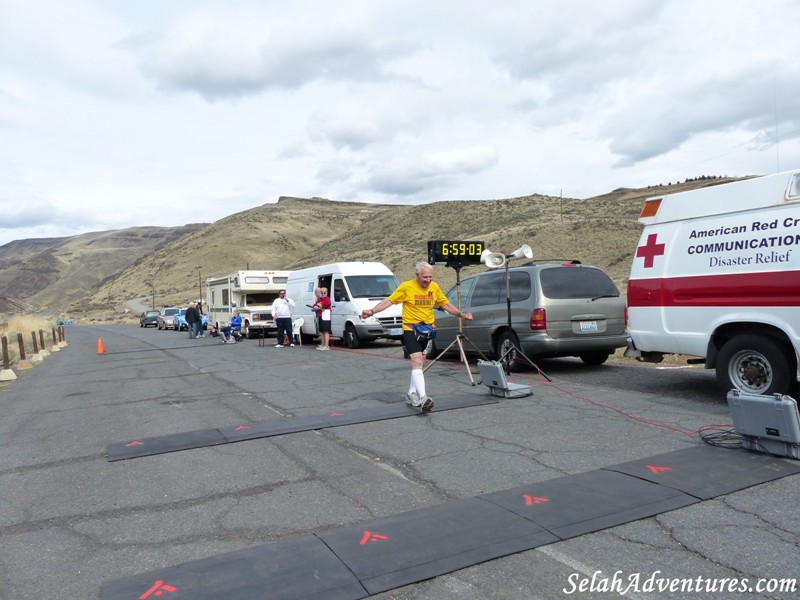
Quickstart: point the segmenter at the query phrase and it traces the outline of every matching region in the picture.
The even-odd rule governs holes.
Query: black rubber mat
[[[688,448],[657,456],[603,468],[609,470],[627,474],[684,492],[702,500],[730,493],[790,475],[800,473],[800,462],[787,460],[764,454],[754,453],[739,449],[728,449],[703,445]]]
[[[655,484],[627,475],[610,471],[598,470],[576,475],[562,477],[485,495],[479,497],[498,505],[538,524],[563,540],[651,516],[698,502],[696,498],[671,488]]]
[[[171,567],[103,585],[100,597],[105,600],[124,600],[149,597],[165,585],[187,592],[182,596],[196,599],[293,598],[361,598],[507,555],[687,506],[716,495],[733,492],[800,472],[800,463],[736,450],[697,446],[585,473],[534,483],[507,490],[397,514],[308,536],[269,544]]]
[[[186,563],[103,584],[99,596],[101,600],[134,600],[142,598],[184,598],[194,600],[252,600],[262,598],[281,600],[319,598],[335,600],[356,600],[369,595],[351,572],[318,537],[312,535],[255,547]]]
[[[106,451],[106,457],[109,462],[131,458],[154,455],[227,443],[225,437],[216,429],[206,429],[179,433],[170,435],[145,438],[145,437],[127,441],[108,444]]]
[[[325,416],[309,415],[290,418],[285,418],[246,424],[225,428],[220,428],[219,431],[228,443],[282,435],[330,427]]]
[[[185,432],[155,437],[147,437],[107,444],[106,457],[109,462],[155,455],[197,448],[340,426],[413,416],[425,416],[418,410],[401,402],[363,408],[336,410],[324,415],[310,415],[234,425],[229,427]],[[489,396],[469,396],[437,399],[432,413],[491,404],[496,404],[498,400]]]
[[[353,525],[317,534],[353,572],[371,595],[433,577],[503,556],[555,542],[558,538],[536,525],[494,504],[475,498],[469,498],[383,518],[364,524]]]

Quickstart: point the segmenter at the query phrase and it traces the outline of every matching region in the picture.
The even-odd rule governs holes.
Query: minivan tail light
[[[627,327],[629,323],[628,306],[627,308],[627,304],[624,309],[624,323],[625,327]]]
[[[546,320],[546,313],[545,309],[541,308],[536,308],[532,313],[530,319],[530,329],[533,331],[537,331],[546,330],[547,325]]]

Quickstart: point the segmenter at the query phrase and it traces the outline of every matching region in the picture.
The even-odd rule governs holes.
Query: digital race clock
[[[477,241],[428,240],[428,262],[431,264],[445,264],[452,267],[457,266],[476,264],[481,264],[481,255],[485,248],[485,243]]]

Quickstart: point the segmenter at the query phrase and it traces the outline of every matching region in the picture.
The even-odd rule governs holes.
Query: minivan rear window
[[[592,298],[613,296],[618,297],[620,293],[613,281],[602,270],[584,267],[555,267],[540,270],[540,279],[544,296],[554,299]]]

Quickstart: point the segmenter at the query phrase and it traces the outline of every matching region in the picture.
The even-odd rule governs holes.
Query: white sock
[[[411,373],[411,377],[412,385],[416,390],[419,396],[422,397],[426,395],[425,388],[425,383],[423,371],[422,369],[412,369]]]

